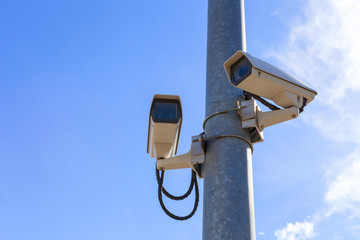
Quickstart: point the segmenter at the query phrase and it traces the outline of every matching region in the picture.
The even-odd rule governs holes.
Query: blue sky
[[[201,201],[198,211],[192,219],[182,222],[172,220],[163,213],[158,202],[153,160],[146,152],[148,117],[151,101],[154,93],[181,95],[184,117],[178,152],[188,152],[191,136],[201,132],[205,105],[205,85],[207,1],[66,1],[5,1],[0,2],[0,107],[3,113],[0,122],[0,239],[8,240],[77,239],[202,239],[202,180],[199,180]],[[283,68],[301,79],[317,90],[319,94],[298,119],[265,129],[265,142],[256,145],[253,157],[256,229],[258,239],[293,240],[318,239],[359,239],[360,235],[360,150],[359,125],[356,100],[360,90],[359,71],[360,36],[358,32],[360,3],[355,0],[338,1],[312,0],[245,1],[248,52]],[[168,172],[165,185],[176,194],[185,192],[191,173],[186,170]],[[181,203],[165,202],[178,215],[191,211],[193,197]]]

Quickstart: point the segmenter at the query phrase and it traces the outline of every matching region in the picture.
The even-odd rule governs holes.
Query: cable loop
[[[158,190],[158,196],[159,202],[164,212],[170,217],[176,220],[186,220],[192,217],[195,213],[197,209],[199,200],[199,192],[197,180],[196,175],[196,174],[192,169],[192,182],[194,182],[195,188],[195,201],[193,209],[190,214],[189,214],[185,216],[177,216],[171,213],[166,207],[163,202],[162,195],[163,184],[164,176],[164,170],[162,170],[161,173],[159,181]]]
[[[188,189],[186,193],[180,196],[175,196],[171,194],[166,190],[164,186],[162,186],[162,191],[166,197],[167,197],[173,200],[182,200],[186,198],[191,194],[194,184],[194,182],[192,178],[191,179],[190,184]],[[158,184],[160,184],[160,180],[159,171],[155,165],[156,171],[156,177]]]

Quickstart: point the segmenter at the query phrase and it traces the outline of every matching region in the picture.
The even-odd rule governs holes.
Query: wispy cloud
[[[281,44],[279,48],[269,54],[276,59],[283,67],[308,83],[320,93],[311,105],[315,105],[316,109],[311,106],[307,109],[314,109],[310,114],[305,114],[306,120],[317,128],[328,139],[345,142],[360,143],[360,123],[357,112],[359,108],[358,99],[360,95],[360,52],[360,34],[358,30],[360,26],[360,1],[354,0],[313,0],[305,2],[304,15],[291,25],[287,41]]]
[[[325,196],[325,200],[328,205],[328,211],[326,212],[326,216],[330,216],[335,213],[345,214],[349,217],[360,217],[360,148],[358,148],[348,156],[333,165],[328,171],[328,175],[331,175],[328,189]]]
[[[304,4],[304,12],[296,21],[290,24],[290,31],[286,40],[276,50],[269,53],[269,57],[275,58],[282,67],[305,81],[319,93],[314,102],[306,109],[302,117],[308,123],[319,130],[324,137],[330,140],[358,145],[360,144],[360,45],[360,0],[306,0]],[[335,214],[341,214],[349,218],[360,218],[360,145],[350,153],[344,153],[344,157],[338,162],[327,167],[328,186],[324,198],[325,208],[313,214],[313,222],[296,223],[294,224],[288,223],[286,228],[276,231],[277,240],[288,239],[308,239],[295,234],[296,231],[291,229],[303,228],[320,224],[321,219],[329,218]]]
[[[286,224],[288,225],[284,228],[276,231],[275,234],[278,240],[306,240],[312,238],[314,235],[314,231],[313,233],[314,228],[314,224],[306,221],[304,222],[296,222],[295,224],[289,223]]]

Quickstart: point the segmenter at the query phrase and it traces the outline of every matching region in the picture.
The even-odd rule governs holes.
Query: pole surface
[[[204,199],[203,222],[203,240],[209,240],[239,239],[244,240],[255,240],[255,228],[251,150],[248,144],[241,139],[229,137],[207,141],[206,159],[204,167]],[[246,50],[245,41],[244,4],[243,0],[208,0],[208,7],[207,73],[206,82],[206,116],[220,111],[236,108],[236,100],[243,101],[242,91],[230,85],[223,66],[224,62],[238,50]],[[238,135],[250,140],[248,131],[241,128],[241,122],[235,111],[217,115],[209,119],[205,128],[206,137],[222,135]]]

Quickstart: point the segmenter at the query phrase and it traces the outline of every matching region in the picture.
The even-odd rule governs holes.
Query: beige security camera
[[[147,151],[150,155],[156,159],[170,158],[176,154],[180,134],[182,119],[182,111],[180,97],[175,95],[162,95],[156,94],[153,99],[150,111],[149,120],[148,136]]]
[[[278,68],[243,51],[238,51],[223,64],[229,81],[234,86],[252,94],[258,96],[271,100],[283,108],[266,112],[262,112],[254,99],[252,99],[238,103],[238,112],[241,117],[242,127],[249,129],[252,143],[263,142],[263,132],[264,128],[286,121],[296,118],[303,109],[305,105],[311,102],[318,93],[296,78]]]
[[[147,151],[151,157],[156,159],[156,165],[158,170],[166,170],[186,168],[192,168],[198,176],[202,178],[202,165],[205,161],[204,156],[205,153],[203,135],[192,136],[191,147],[188,153],[174,156],[176,153],[180,134],[182,119],[182,110],[180,97],[175,95],[162,95],[156,94],[153,99],[150,110],[148,134]]]
[[[286,108],[293,106],[300,108],[305,102],[307,104],[313,100],[317,93],[317,92],[296,78],[278,68],[243,51],[238,51],[224,63],[225,70],[228,78],[231,84],[236,87],[251,93],[271,100],[281,107]]]

